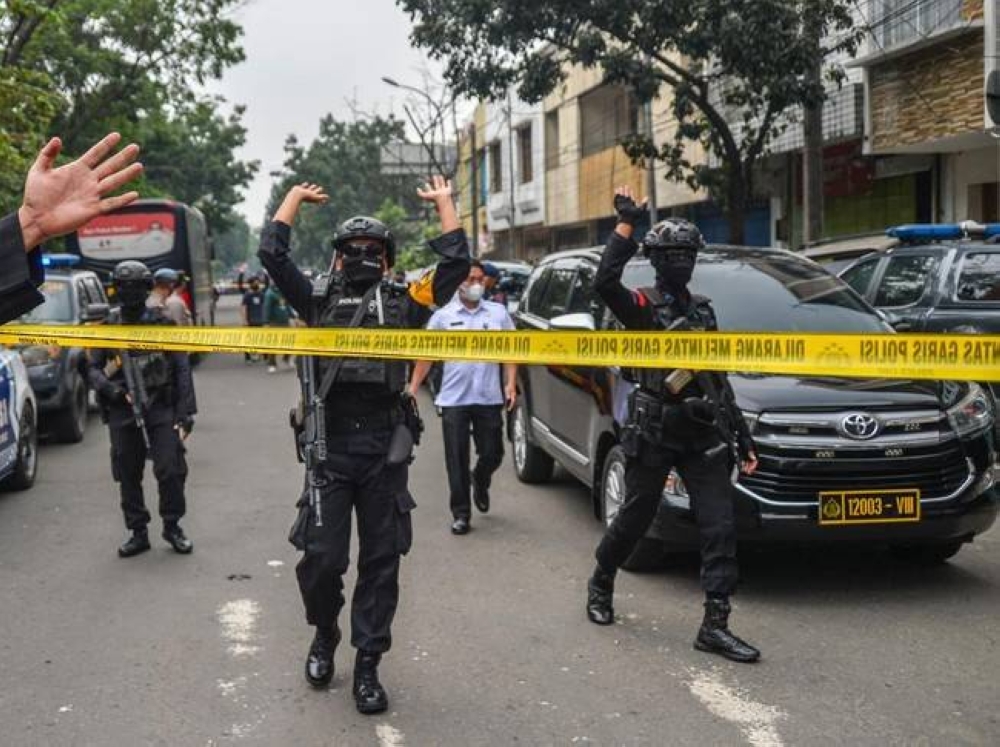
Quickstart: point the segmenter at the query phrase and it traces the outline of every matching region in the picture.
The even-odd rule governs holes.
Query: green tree
[[[19,206],[27,171],[46,139],[46,125],[54,117],[60,102],[59,96],[53,91],[50,80],[42,73],[11,68],[0,68],[0,212],[7,213]]]
[[[654,99],[665,85],[672,92],[672,111],[678,122],[675,138],[657,149],[647,136],[635,135],[622,144],[633,159],[657,158],[665,162],[668,178],[687,181],[692,187],[707,187],[728,211],[731,242],[744,241],[745,212],[753,191],[754,171],[772,139],[789,123],[783,114],[796,104],[813,104],[825,98],[824,86],[807,75],[816,54],[815,41],[802,34],[801,14],[806,3],[828,43],[821,54],[854,49],[858,40],[847,0],[694,0],[683,2],[636,0],[555,0],[543,3],[526,0],[396,0],[414,18],[413,42],[446,63],[446,80],[459,93],[485,98],[500,98],[513,85],[525,101],[537,102],[564,81],[569,64],[601,69],[608,82],[630,86],[640,103]],[[688,160],[686,145],[698,141],[714,158],[707,163]]]
[[[236,214],[227,229],[213,237],[214,242],[216,270],[222,273],[229,272],[250,260],[257,243],[255,233],[244,218],[240,215]]]
[[[391,227],[396,240],[397,250],[396,269],[411,270],[426,267],[436,263],[437,257],[426,242],[440,233],[439,228],[429,219],[425,213],[409,214],[405,208],[390,199],[386,199],[375,213],[374,217]]]
[[[318,137],[306,148],[292,135],[285,143],[286,158],[283,171],[274,174],[276,180],[267,210],[267,216],[272,216],[289,188],[297,183],[310,182],[323,186],[331,198],[328,203],[303,210],[299,216],[293,234],[293,248],[300,262],[325,270],[330,262],[329,241],[338,225],[353,215],[373,215],[389,197],[400,206],[404,214],[417,214],[419,207],[415,192],[416,184],[406,184],[398,177],[382,174],[379,155],[384,145],[403,138],[404,126],[401,120],[376,116],[363,120],[345,122],[328,115],[321,120]],[[398,231],[401,225],[391,219],[390,228]]]
[[[191,89],[221,75],[225,68],[242,60],[241,29],[229,16],[242,0],[0,0],[0,119],[5,143],[17,143],[16,154],[0,145],[0,161],[4,174],[24,174],[24,169],[15,168],[53,131],[63,137],[66,154],[78,154],[112,128],[144,146],[143,160],[149,169],[140,188],[146,196],[168,196],[197,205],[205,212],[213,231],[224,230],[239,199],[237,191],[248,183],[257,165],[239,162],[232,153],[245,141],[241,107],[223,115],[221,100],[194,95]],[[18,197],[9,184],[0,181],[0,198],[5,204]],[[11,81],[19,98],[9,107]]]

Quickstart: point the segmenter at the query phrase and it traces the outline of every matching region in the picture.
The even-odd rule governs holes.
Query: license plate
[[[859,524],[914,522],[920,521],[920,489],[896,489],[890,490],[826,491],[819,493],[819,524],[825,526],[835,526]]]

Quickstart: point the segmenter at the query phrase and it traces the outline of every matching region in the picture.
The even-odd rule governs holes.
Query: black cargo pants
[[[310,516],[306,526],[304,555],[295,569],[309,624],[327,629],[334,625],[345,602],[342,577],[349,565],[352,509],[357,515],[359,543],[358,570],[351,611],[352,644],[356,649],[384,653],[391,648],[391,626],[398,602],[400,557],[409,551],[412,541],[411,511],[416,505],[408,490],[408,464],[387,466],[384,455],[356,454],[330,452],[320,467],[320,478],[326,482],[321,489],[322,528],[315,526],[315,516]]]
[[[730,474],[731,460],[728,448],[720,442],[717,447],[701,452],[676,452],[644,442],[639,456],[627,458],[625,474],[625,501],[597,548],[596,555],[599,566],[610,570],[619,568],[630,555],[656,516],[665,482],[672,468],[676,468],[689,494],[700,536],[701,584],[706,593],[731,594],[737,586],[736,531]]]
[[[151,418],[146,427],[150,442],[148,453],[142,434],[134,423],[110,426],[112,476],[120,488],[121,501],[126,527],[132,531],[145,529],[151,518],[144,501],[143,480],[145,462],[148,456],[152,459],[154,475],[158,483],[159,501],[159,514],[165,525],[178,522],[186,513],[185,482],[188,471],[185,458],[185,447],[173,425],[172,419]]]

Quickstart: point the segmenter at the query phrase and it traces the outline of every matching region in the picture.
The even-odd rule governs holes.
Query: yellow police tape
[[[183,327],[165,326],[65,326],[9,325],[0,327],[0,344],[149,349],[210,353],[250,353],[493,362],[584,367],[615,366],[657,368],[684,368],[720,371],[846,377],[1000,381],[1000,335],[767,333],[526,331],[445,331],[372,329]]]

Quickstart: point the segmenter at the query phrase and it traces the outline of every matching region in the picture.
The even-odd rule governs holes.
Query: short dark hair
[[[470,262],[470,271],[475,268],[480,269],[485,275],[485,268],[484,263],[477,259],[472,259]]]

